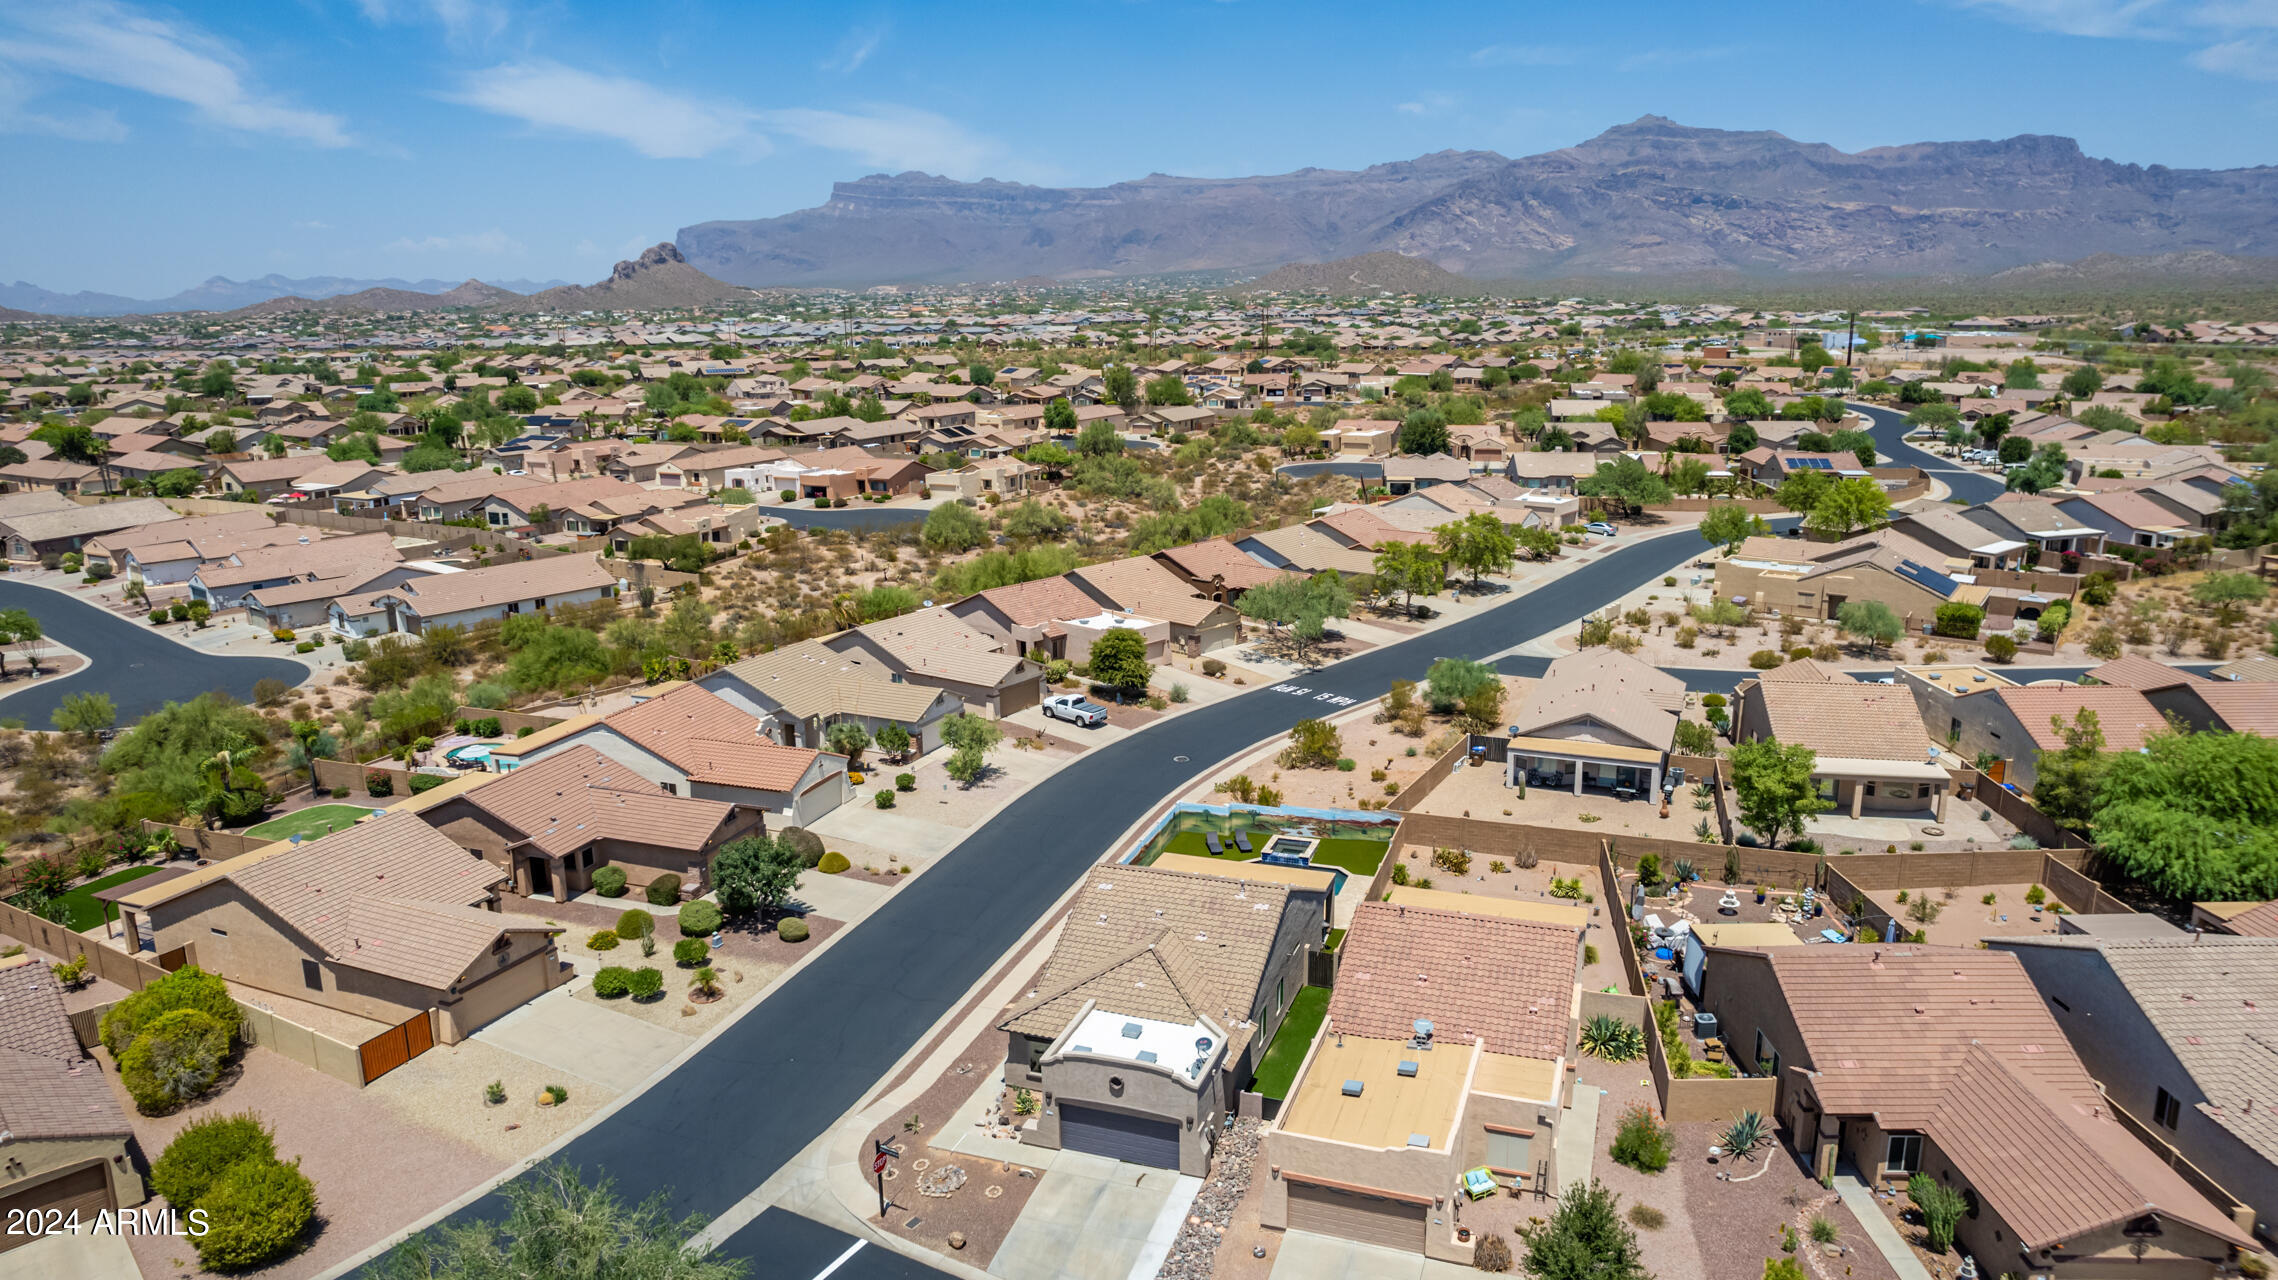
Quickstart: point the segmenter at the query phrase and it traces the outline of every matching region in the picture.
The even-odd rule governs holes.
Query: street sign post
[[[889,1158],[882,1152],[874,1156],[873,1169],[873,1174],[882,1174],[889,1162]]]
[[[902,1152],[882,1141],[874,1141],[874,1154],[872,1167],[880,1204],[880,1215],[882,1222],[890,1206],[883,1188],[883,1174],[891,1159],[899,1157]]]

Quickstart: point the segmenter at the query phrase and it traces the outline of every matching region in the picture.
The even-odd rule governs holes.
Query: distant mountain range
[[[197,311],[234,311],[276,299],[292,297],[320,300],[377,289],[397,290],[408,294],[441,295],[461,286],[442,280],[361,279],[325,276],[294,279],[272,274],[241,282],[217,275],[201,284],[166,298],[140,299],[95,292],[58,293],[22,281],[0,285],[0,307],[51,316],[94,317]],[[495,289],[520,296],[565,284],[558,280],[539,282],[516,280],[495,283]]]
[[[317,311],[352,313],[437,310],[467,308],[504,312],[547,312],[663,310],[698,307],[752,296],[749,290],[717,281],[688,265],[677,248],[669,242],[652,246],[636,258],[616,263],[610,278],[589,286],[557,285],[527,295],[471,279],[438,293],[379,287],[319,299],[295,296],[270,299],[227,314],[234,315],[267,315]]]
[[[1922,143],[1848,153],[1766,131],[1699,130],[1650,115],[1572,147],[1515,160],[1490,152],[1443,152],[1354,172],[1314,169],[1247,179],[1195,179],[1157,175],[1098,189],[1058,189],[907,173],[838,184],[826,204],[778,217],[683,227],[676,240],[692,265],[726,282],[754,286],[998,281],[1037,275],[1073,279],[1231,269],[1248,271],[1386,252],[1421,258],[1471,280],[1736,274],[1744,277],[1981,275],[2098,255],[2278,255],[2278,166],[2216,171],[2135,166],[2085,156],[2073,139],[2028,135],[1997,141]]]

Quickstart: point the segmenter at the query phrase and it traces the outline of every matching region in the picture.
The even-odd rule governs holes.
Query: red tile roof
[[[2052,723],[2052,718],[2069,727],[2081,709],[2093,711],[2098,719],[2107,751],[2135,751],[2149,738],[2167,730],[2167,722],[2139,690],[2109,686],[2048,686],[2001,688],[1993,692],[2006,703],[2041,750],[2061,750],[2066,743]]]
[[[1407,1039],[1417,1019],[1432,1021],[1437,1041],[1465,1045],[1483,1039],[1487,1051],[1541,1059],[1559,1059],[1565,1051],[1568,1014],[1577,973],[1579,931],[1572,927],[1373,902],[1358,908],[1342,947],[1338,982],[1332,995],[1329,1016],[1336,1029],[1366,1038]]]
[[[607,717],[605,724],[618,735],[686,773],[692,780],[773,792],[792,792],[820,754],[812,749],[783,746],[763,737],[758,718],[704,688],[684,684]]]

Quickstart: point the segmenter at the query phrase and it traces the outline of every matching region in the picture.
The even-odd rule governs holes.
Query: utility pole
[[[1852,369],[1856,348],[1856,323],[1858,312],[1854,307],[1849,314],[1849,336],[1847,341],[1845,366],[1847,370]]]

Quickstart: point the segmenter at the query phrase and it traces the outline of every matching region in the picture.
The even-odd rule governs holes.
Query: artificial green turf
[[[153,866],[127,868],[70,890],[57,899],[67,911],[66,927],[77,933],[92,928],[104,922],[105,904],[92,897],[95,892],[138,879],[156,872],[160,868]]]
[[[324,804],[310,807],[266,821],[248,829],[245,835],[281,841],[297,834],[306,839],[326,834],[328,828],[337,831],[353,824],[371,811],[371,807],[348,804]]]
[[[1328,953],[1336,952],[1345,936],[1347,931],[1340,928],[1333,928],[1328,933],[1324,946],[1324,951]]]
[[[1323,838],[1311,856],[1312,864],[1333,866],[1360,877],[1372,877],[1388,852],[1389,841],[1352,838]]]
[[[1297,993],[1260,1066],[1253,1088],[1264,1097],[1285,1100],[1299,1068],[1326,1015],[1330,992],[1326,987],[1305,986]]]

